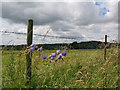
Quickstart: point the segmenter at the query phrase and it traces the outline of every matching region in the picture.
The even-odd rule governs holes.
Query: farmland
[[[117,47],[113,47],[108,49],[107,50],[107,58],[108,59],[104,60],[104,50],[102,49],[77,49],[67,50],[67,55],[68,56],[64,57],[64,61],[60,59],[56,62],[53,59],[52,63],[51,60],[47,59],[48,60],[43,60],[40,56],[39,58],[39,53],[36,51],[33,52],[32,57],[32,73],[31,84],[28,86],[25,85],[26,81],[26,58],[24,53],[21,53],[25,51],[4,51],[2,55],[2,84],[3,88],[115,88],[117,87],[118,77],[118,49]],[[49,54],[56,51],[54,50],[43,50],[43,51],[41,54],[51,55]]]
[[[39,89],[37,88],[44,89],[65,88],[69,89],[80,88],[101,88],[99,89],[114,88],[119,89],[120,85],[120,70],[119,72],[120,66],[120,51],[119,53],[120,47],[119,29],[118,24],[119,24],[118,15],[118,11],[120,10],[118,6],[119,2],[116,0],[116,2],[110,2],[113,0],[106,0],[104,3],[103,0],[98,1],[96,0],[92,0],[88,2],[84,1],[84,2],[77,0],[73,1],[73,0],[69,1],[65,0],[60,1],[54,0],[52,2],[46,1],[38,1],[28,2],[30,1],[21,2],[17,0],[14,2],[7,0],[1,3],[1,14],[2,14],[0,18],[1,22],[1,29],[0,34],[1,32],[0,52],[2,60],[0,61],[1,71],[0,76],[2,76],[1,80],[1,84],[2,89],[6,88],[9,90],[10,88],[15,89],[19,88],[21,89],[28,88],[26,89],[32,88]]]

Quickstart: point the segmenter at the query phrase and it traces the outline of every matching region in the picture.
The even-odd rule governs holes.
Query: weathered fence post
[[[29,85],[30,84],[31,76],[32,72],[31,71],[32,57],[32,53],[30,51],[26,56],[26,78],[27,80],[26,85]],[[33,30],[33,20],[31,19],[28,20],[27,34],[27,47],[28,47],[32,44]]]
[[[107,49],[106,44],[107,46],[107,35],[105,35],[105,43],[104,54],[104,58],[106,61],[106,55]]]

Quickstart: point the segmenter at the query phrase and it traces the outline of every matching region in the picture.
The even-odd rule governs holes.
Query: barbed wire
[[[64,37],[58,36],[46,35],[47,36],[46,37],[58,38],[65,39],[84,39],[84,37]],[[27,35],[27,33],[19,32],[14,32],[4,31],[0,31],[2,33],[7,33],[11,34],[9,33],[16,34]],[[41,34],[34,34],[32,35],[39,36],[45,36]]]
[[[114,39],[113,40],[111,36],[108,36],[108,40],[112,42],[117,43],[118,41]]]
[[[62,37],[62,36],[53,36],[53,35],[47,35],[46,36],[41,34],[33,34],[34,37],[33,37],[33,39],[35,41],[35,40],[39,40],[39,38],[38,38],[40,36],[41,37],[51,38],[51,41],[52,39],[58,40],[58,39],[60,40],[63,39],[64,41],[63,42],[68,42],[69,44],[71,42],[77,41],[77,42],[97,41],[96,39],[94,39],[95,37],[94,36],[93,37],[84,37],[84,36],[80,36],[80,37],[69,37],[69,36],[68,37],[67,36],[66,37]],[[19,35],[26,35],[27,36],[27,33],[24,33],[24,32],[15,32],[15,31],[0,31],[0,33],[2,33],[3,35],[8,35],[9,34],[10,35],[10,34],[17,34],[19,36]],[[101,38],[100,37],[98,41],[104,42],[104,37],[101,37]],[[115,41],[111,39],[110,36],[108,36],[108,40],[110,40],[110,41]],[[16,39],[20,39],[20,37],[17,37]],[[27,37],[24,37],[26,39]],[[53,41],[54,42],[54,40]],[[69,41],[69,40],[71,40]],[[23,37],[22,37],[23,38]],[[13,40],[12,40],[13,41]],[[43,40],[42,41],[43,41]],[[44,42],[43,43],[44,43]]]

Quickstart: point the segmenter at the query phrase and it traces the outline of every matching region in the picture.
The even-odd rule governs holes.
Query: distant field
[[[35,51],[32,56],[32,76],[31,85],[29,86],[25,86],[26,78],[25,74],[26,66],[26,61],[25,56],[26,55],[22,54],[19,53],[24,51],[4,51],[2,57],[2,63],[3,83],[2,81],[3,88],[21,88],[19,87],[25,88],[29,87],[34,88],[78,88],[115,88],[117,87],[118,73],[118,64],[117,48],[112,48],[107,50],[107,60],[104,60],[103,56],[104,50],[102,49],[87,49],[71,50],[67,50],[67,55],[68,56],[64,57],[64,61],[60,60],[59,61],[50,63],[50,60],[44,60],[38,56],[40,55]],[[45,50],[41,53],[44,54],[48,55],[51,53],[56,51],[54,50]],[[8,53],[12,53],[12,52],[17,54],[6,54]]]

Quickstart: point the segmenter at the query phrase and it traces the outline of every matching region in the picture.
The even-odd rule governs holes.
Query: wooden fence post
[[[26,56],[26,78],[27,80],[26,85],[29,85],[30,84],[31,76],[32,72],[31,71],[32,57],[32,53],[30,51]],[[32,44],[33,30],[33,20],[31,19],[28,20],[27,34],[27,47],[28,47]]]
[[[107,35],[105,35],[105,43],[104,54],[104,58],[106,61],[106,55],[107,49],[106,44],[107,46]]]

